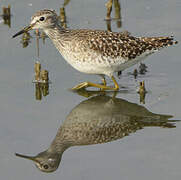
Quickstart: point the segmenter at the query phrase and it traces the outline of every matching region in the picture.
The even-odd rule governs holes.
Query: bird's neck
[[[50,38],[51,39],[53,40],[55,37],[60,36],[63,32],[64,34],[65,29],[58,24],[55,25],[48,28],[44,29],[45,32]]]
[[[47,152],[49,152],[55,154],[63,154],[63,153],[69,146],[66,145],[61,143],[62,142],[55,142],[57,143],[53,142],[52,143],[47,150]]]
[[[63,36],[64,38],[64,34],[66,34],[67,30],[62,27],[58,24],[56,24],[56,25],[50,28],[48,28],[44,29],[44,31],[52,41],[57,49],[61,52],[62,52],[66,44],[66,41],[65,43]]]
[[[60,127],[57,133],[57,134],[51,144],[48,149],[49,153],[51,151],[55,153],[61,154],[68,148],[72,146],[72,142],[70,142],[64,138],[64,130],[63,132],[61,127]]]

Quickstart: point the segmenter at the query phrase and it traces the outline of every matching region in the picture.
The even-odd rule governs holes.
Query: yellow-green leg
[[[101,79],[104,86],[106,86],[107,83],[104,75],[100,75],[102,79]]]
[[[114,77],[113,75],[111,78],[114,83],[114,87],[115,85],[114,90],[119,90],[119,86],[115,78]]]
[[[91,83],[93,82],[85,82],[81,83],[78,85],[72,88],[72,90],[78,90],[84,88],[91,87],[95,87],[99,88],[103,90],[115,90],[113,91],[119,90],[119,86],[114,77],[113,75],[111,78],[114,83],[114,87],[113,87],[106,86],[105,82],[106,84],[105,78],[103,82],[104,84],[103,85],[99,84]]]

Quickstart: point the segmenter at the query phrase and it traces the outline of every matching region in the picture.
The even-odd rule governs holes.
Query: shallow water
[[[34,166],[32,162],[18,158],[13,154],[16,152],[29,155],[35,155],[47,149],[56,135],[59,128],[70,113],[75,107],[87,99],[68,90],[79,82],[87,80],[95,82],[99,82],[99,77],[86,75],[78,72],[68,65],[54,47],[50,40],[46,39],[44,45],[40,39],[40,58],[37,58],[36,41],[34,33],[30,33],[34,38],[30,39],[31,43],[26,48],[22,48],[21,37],[15,39],[11,39],[12,35],[29,23],[30,16],[36,11],[43,8],[50,8],[54,9],[58,12],[64,1],[52,1],[34,0],[26,2],[19,0],[12,0],[8,2],[12,7],[11,28],[1,22],[0,29],[1,46],[0,51],[1,56],[0,61],[0,111],[1,115],[0,140],[0,170],[2,179],[59,179],[116,179],[120,178],[125,179],[168,179],[176,180],[181,177],[180,166],[180,150],[181,122],[174,123],[176,128],[164,128],[152,126],[146,127],[131,133],[123,138],[107,143],[83,146],[75,146],[68,149],[64,152],[59,168],[54,173],[48,174],[42,173]],[[147,58],[145,62],[148,67],[148,72],[144,75],[139,75],[136,81],[130,73],[139,66],[137,65],[125,71],[118,82],[123,87],[116,98],[125,100],[129,104],[133,103],[140,105],[139,96],[136,91],[139,81],[145,80],[147,92],[144,107],[151,113],[172,115],[171,121],[181,119],[180,104],[180,92],[181,88],[180,77],[180,69],[181,65],[180,56],[180,43],[176,46],[167,48]],[[115,21],[111,22],[113,31],[120,31],[127,30],[136,36],[174,35],[179,42],[181,40],[180,21],[180,14],[181,2],[177,0],[170,1],[168,0],[134,1],[120,1],[121,7],[122,27],[118,29]],[[67,25],[71,28],[83,28],[106,29],[106,23],[104,19],[106,12],[104,4],[106,2],[91,0],[86,1],[80,0],[75,1],[71,0],[65,8],[67,17]],[[38,59],[44,68],[49,70],[51,83],[49,89],[49,94],[40,101],[35,99],[35,86],[32,82],[34,74],[33,70],[34,62]],[[132,113],[136,108],[133,106],[129,106]],[[7,5],[7,1],[3,0],[1,5]],[[141,116],[138,110],[138,116]],[[113,96],[110,92],[109,96]]]

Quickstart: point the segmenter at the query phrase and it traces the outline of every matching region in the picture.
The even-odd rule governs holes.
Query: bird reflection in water
[[[174,122],[176,121],[167,120],[173,116],[167,115],[155,114],[149,111],[144,107],[140,105],[133,103],[127,101],[119,98],[102,95],[98,95],[83,101],[71,110],[66,119],[61,125],[58,131],[56,136],[48,149],[42,152],[35,156],[27,156],[20,154],[16,154],[17,156],[28,159],[33,161],[38,169],[44,172],[51,172],[55,171],[58,167],[60,163],[62,156],[63,152],[68,148],[72,146],[88,145],[95,144],[105,143],[119,139],[120,139],[145,127],[156,127],[173,128],[175,127]]]

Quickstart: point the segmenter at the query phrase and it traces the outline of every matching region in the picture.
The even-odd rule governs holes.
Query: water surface
[[[21,37],[15,39],[11,39],[12,35],[29,23],[30,17],[35,11],[44,8],[50,8],[54,9],[58,12],[64,1],[48,1],[42,0],[34,1],[11,0],[8,2],[3,0],[1,4],[6,5],[11,3],[12,9],[11,28],[1,22],[0,27],[1,48],[0,69],[0,109],[1,115],[0,140],[0,172],[3,179],[67,179],[142,179],[171,179],[176,180],[181,177],[180,168],[180,148],[181,124],[178,122],[174,124],[177,128],[164,128],[151,126],[143,128],[120,139],[107,143],[83,146],[75,146],[68,149],[64,152],[59,169],[53,173],[49,174],[43,173],[36,169],[32,162],[18,158],[14,154],[15,152],[22,153],[29,155],[34,155],[48,148],[55,136],[58,130],[70,112],[79,104],[88,99],[67,90],[80,82],[87,80],[95,82],[99,82],[99,77],[86,75],[78,72],[68,65],[54,47],[50,40],[46,39],[44,44],[40,40],[40,59],[37,58],[36,45],[36,38],[30,39],[31,43],[26,48],[22,48]],[[165,114],[174,116],[167,121],[179,120],[181,116],[180,109],[180,93],[181,89],[180,78],[180,43],[176,46],[167,48],[147,58],[145,62],[148,67],[148,72],[144,75],[139,75],[136,81],[129,73],[139,66],[137,65],[123,72],[122,76],[118,81],[120,85],[126,87],[115,97],[140,106],[139,97],[136,91],[139,81],[144,80],[148,91],[145,101],[144,107],[149,111],[156,114]],[[180,41],[181,40],[180,23],[179,25],[181,2],[178,0],[145,1],[141,0],[134,2],[133,1],[120,1],[121,5],[122,28],[117,28],[116,22],[112,20],[112,31],[118,31],[127,30],[136,36],[173,35]],[[81,0],[75,1],[71,0],[65,8],[67,17],[67,25],[71,28],[83,28],[106,29],[106,23],[104,19],[106,12],[104,1],[97,1],[93,0],[85,1]],[[41,61],[43,68],[48,69],[50,73],[50,78],[52,82],[50,85],[49,94],[40,101],[36,100],[35,95],[35,88],[32,82],[34,74],[33,69],[34,63],[37,59]],[[30,34],[35,37],[34,33]]]

